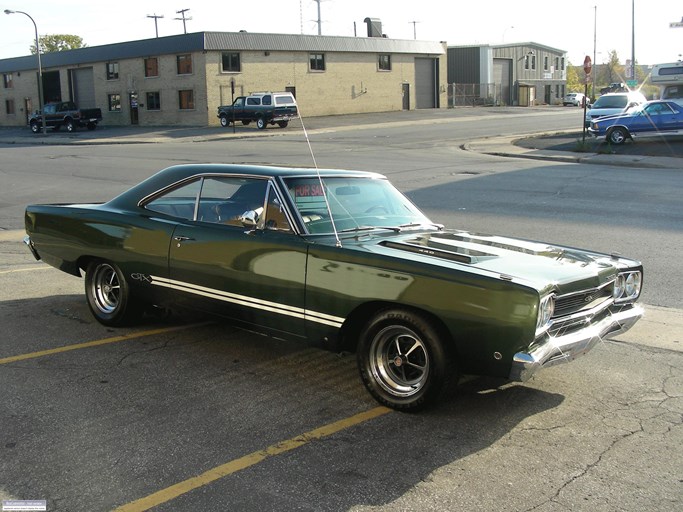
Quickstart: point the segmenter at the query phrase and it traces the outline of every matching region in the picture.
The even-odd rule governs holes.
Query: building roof
[[[480,47],[496,49],[502,48],[529,47],[541,49],[551,52],[562,54],[566,53],[566,50],[559,49],[555,48],[535,42],[530,41],[528,42],[508,43],[504,44],[493,44],[495,45],[487,44],[459,45],[448,46],[448,48],[463,48]]]
[[[239,50],[274,51],[382,53],[392,53],[440,55],[445,54],[442,43],[433,41],[403,40],[384,38],[353,37],[283,34],[270,34],[243,32],[198,32],[192,33],[96,46],[64,51],[41,54],[42,68],[51,68],[115,60],[199,51]],[[13,58],[0,60],[0,72],[12,72],[37,69],[35,54]]]

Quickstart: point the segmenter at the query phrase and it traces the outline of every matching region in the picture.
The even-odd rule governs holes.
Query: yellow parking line
[[[288,440],[283,441],[211,469],[199,475],[178,483],[145,497],[124,505],[114,510],[114,512],[142,512],[178,497],[200,487],[254,465],[274,456],[299,448],[314,440],[320,439],[372,419],[379,417],[392,411],[388,408],[381,406],[318,428]]]
[[[207,324],[203,323],[201,324],[195,324],[156,329],[133,333],[82,343],[64,346],[46,350],[23,354],[2,358],[0,358],[0,365],[62,353],[75,350],[126,341],[143,337],[172,332]]]
[[[32,271],[39,270],[45,270],[53,268],[49,266],[42,266],[40,267],[34,267],[19,269],[6,270],[0,271],[0,275],[3,274],[8,274],[18,272]]]

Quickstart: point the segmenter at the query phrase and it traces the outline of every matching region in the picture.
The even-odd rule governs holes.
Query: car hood
[[[543,291],[553,288],[560,294],[599,287],[615,278],[618,266],[638,266],[637,262],[572,248],[557,246],[544,243],[506,237],[451,230],[437,232],[410,234],[373,239],[373,243],[360,243],[366,250],[437,267],[484,274],[508,281],[513,281]]]

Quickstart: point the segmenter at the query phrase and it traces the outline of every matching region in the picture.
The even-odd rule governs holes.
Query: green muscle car
[[[523,382],[541,368],[569,361],[593,348],[602,338],[626,331],[642,316],[643,310],[637,303],[644,277],[641,263],[626,258],[530,241],[446,229],[430,220],[383,176],[369,172],[210,164],[170,166],[104,204],[34,205],[26,207],[26,242],[36,258],[77,277],[85,271],[85,292],[90,309],[99,322],[113,327],[138,321],[148,308],[188,308],[226,317],[246,327],[276,336],[306,339],[336,350],[356,350],[360,375],[369,392],[382,404],[401,410],[417,409],[435,400],[446,383],[462,374],[488,375]]]

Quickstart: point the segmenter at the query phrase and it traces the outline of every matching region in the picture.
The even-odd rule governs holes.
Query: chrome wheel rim
[[[95,269],[95,273],[92,280],[92,295],[94,299],[95,306],[102,312],[106,314],[110,314],[116,311],[120,303],[121,297],[121,284],[117,272],[111,265],[105,264],[101,264]]]
[[[625,137],[623,133],[619,130],[614,130],[616,131],[613,131],[610,137],[611,141],[616,144],[621,144],[625,139]]]
[[[370,365],[373,376],[377,383],[387,392],[397,397],[409,397],[414,395],[422,389],[428,380],[430,366],[428,353],[426,347],[418,335],[411,330],[403,326],[389,326],[378,332],[372,342],[370,349]]]

